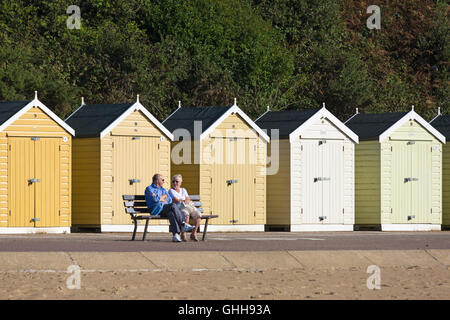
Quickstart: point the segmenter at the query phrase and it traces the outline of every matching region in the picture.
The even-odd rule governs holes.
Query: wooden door
[[[411,189],[411,216],[410,223],[431,223],[431,198],[432,194],[431,177],[432,160],[431,159],[431,142],[423,141],[416,141],[410,145],[411,159],[411,170],[412,174]]]
[[[411,213],[412,193],[412,182],[408,180],[412,177],[411,162],[411,157],[412,155],[410,145],[405,141],[392,141],[391,145],[392,149],[392,216],[391,223],[408,223],[408,217]],[[389,187],[386,185],[382,185],[382,188]]]
[[[302,211],[303,217],[303,223],[308,224],[314,224],[321,223],[320,217],[322,216],[323,208],[323,184],[321,180],[323,173],[322,157],[321,155],[322,151],[321,144],[319,146],[319,141],[315,140],[303,140],[300,145],[302,157],[302,161],[303,185]]]
[[[234,174],[233,161],[235,155],[231,156],[232,152],[234,155],[234,141],[228,138],[217,138],[219,137],[213,139],[219,139],[215,145],[214,153],[222,155],[220,160],[217,156],[218,163],[213,163],[211,166],[211,179],[212,184],[211,201],[212,212],[220,216],[218,218],[211,220],[211,223],[222,225],[228,225],[233,223],[234,219],[234,212],[233,197],[234,199],[233,185],[228,182],[233,180]],[[218,150],[219,147],[222,150]]]
[[[233,188],[233,216],[234,224],[256,224],[256,205],[255,201],[256,175],[256,160],[251,158],[255,157],[252,152],[256,153],[256,139],[242,138],[238,138],[233,141],[234,146],[235,160],[233,175],[233,183],[231,187]]]
[[[343,169],[344,171],[343,156],[344,152],[343,147],[343,140],[327,140],[322,146],[322,166],[323,178],[322,183],[323,187],[322,202],[323,211],[322,215],[325,217],[323,221],[324,224],[343,224],[343,190],[344,186],[343,181]]]
[[[9,210],[8,227],[35,227],[34,217],[35,207],[35,184],[28,181],[35,178],[34,155],[34,144],[30,137],[18,138],[9,136],[8,141],[8,204]]]
[[[60,138],[40,138],[34,141],[35,161],[35,178],[40,181],[34,183],[35,201],[35,211],[36,227],[53,227],[60,226],[60,142]]]
[[[113,197],[112,220],[112,224],[125,225],[130,224],[130,218],[129,214],[125,213],[122,195],[126,194],[131,195],[136,193],[136,186],[130,182],[130,179],[135,179],[135,166],[136,162],[135,157],[135,151],[133,137],[127,136],[113,136],[113,141],[114,145],[113,152]]]

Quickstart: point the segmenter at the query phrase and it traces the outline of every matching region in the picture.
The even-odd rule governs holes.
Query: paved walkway
[[[278,232],[256,233],[209,233],[206,242],[195,242],[189,241],[185,243],[172,243],[170,235],[166,233],[150,233],[145,241],[130,241],[131,233],[78,233],[66,234],[0,235],[0,252],[13,251],[27,251],[40,252],[44,251],[81,252],[95,251],[102,252],[168,251],[209,251],[214,252],[237,251],[292,251],[325,250],[329,251],[340,250],[413,250],[450,249],[450,232],[382,232],[363,231],[359,232],[310,232],[294,233]],[[138,239],[141,239],[142,234],[138,234]]]

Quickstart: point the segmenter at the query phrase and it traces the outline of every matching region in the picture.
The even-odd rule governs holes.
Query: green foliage
[[[356,107],[367,112],[408,110],[413,103],[426,115],[431,116],[437,106],[447,110],[449,99],[449,7],[446,1],[381,1],[382,15],[382,30],[367,30],[366,25],[368,1],[301,0],[88,0],[81,3],[81,30],[69,30],[66,25],[68,7],[74,1],[64,0],[47,1],[41,0],[0,0],[0,100],[31,99],[35,90],[39,90],[39,98],[63,118],[78,107],[82,95],[88,103],[109,103],[135,100],[135,94],[140,94],[142,103],[161,120],[176,107],[178,99],[186,106],[229,105],[237,96],[239,105],[254,118],[270,105],[272,109],[318,108],[326,101],[327,107],[343,119],[351,115]]]

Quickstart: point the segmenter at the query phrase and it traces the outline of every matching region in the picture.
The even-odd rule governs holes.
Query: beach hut
[[[358,137],[338,119],[324,107],[320,109],[308,110],[268,111],[256,120],[256,124],[269,133],[272,145],[278,144],[278,147],[272,148],[271,161],[275,160],[273,150],[279,149],[278,171],[267,177],[267,230],[314,231],[352,231],[354,222],[354,146],[358,141]]]
[[[442,146],[445,141],[445,137],[429,124],[412,109],[410,112],[403,112],[372,114],[364,114],[356,113],[345,124],[360,137],[360,144],[356,147],[355,160],[355,189],[356,225],[368,227],[375,226],[387,231],[401,231],[440,230],[442,215]]]
[[[170,143],[173,138],[172,134],[140,103],[139,96],[136,102],[116,104],[83,104],[67,118],[66,122],[76,130],[76,135],[73,142],[73,225],[75,229],[88,228],[94,228],[101,231],[118,232],[129,232],[133,231],[132,219],[125,212],[122,195],[127,194],[144,194],[145,188],[152,183],[152,176],[156,173],[160,173],[166,177],[165,188],[169,187],[170,167]],[[150,221],[154,228],[164,231],[168,229],[166,220]]]
[[[203,209],[205,214],[218,214],[218,218],[211,221],[208,230],[215,231],[264,231],[264,225],[266,221],[266,200],[265,195],[266,181],[265,172],[266,146],[269,141],[269,137],[238,107],[235,100],[234,105],[221,107],[178,107],[163,123],[174,135],[174,142],[172,148],[172,174],[183,174],[183,185],[190,194],[200,194]]]
[[[442,158],[442,225],[448,228],[450,225],[450,145],[444,143],[443,147]],[[446,115],[441,114],[439,107],[438,114],[430,123],[436,129],[445,136],[446,140],[450,139],[450,115],[446,114]]]
[[[0,233],[69,233],[71,224],[71,149],[74,130],[39,101],[35,92],[35,98],[30,101],[20,101],[0,102],[0,201]]]

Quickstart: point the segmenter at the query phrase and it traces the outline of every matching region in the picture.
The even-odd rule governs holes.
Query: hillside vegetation
[[[39,98],[63,118],[77,108],[83,95],[87,103],[107,103],[133,101],[138,93],[142,103],[161,120],[177,107],[178,99],[186,106],[230,105],[236,97],[240,106],[252,117],[259,116],[269,105],[273,110],[315,108],[325,102],[328,108],[343,120],[358,108],[363,112],[408,111],[413,103],[419,112],[429,119],[439,106],[445,112],[449,107],[449,15],[450,11],[448,1],[414,0],[408,1],[298,0],[88,0],[80,2],[81,14],[81,29],[67,28],[67,9],[74,1],[0,0],[0,101],[32,99],[34,90],[39,91]],[[366,25],[368,6],[373,4],[381,7],[381,30],[369,30]]]

